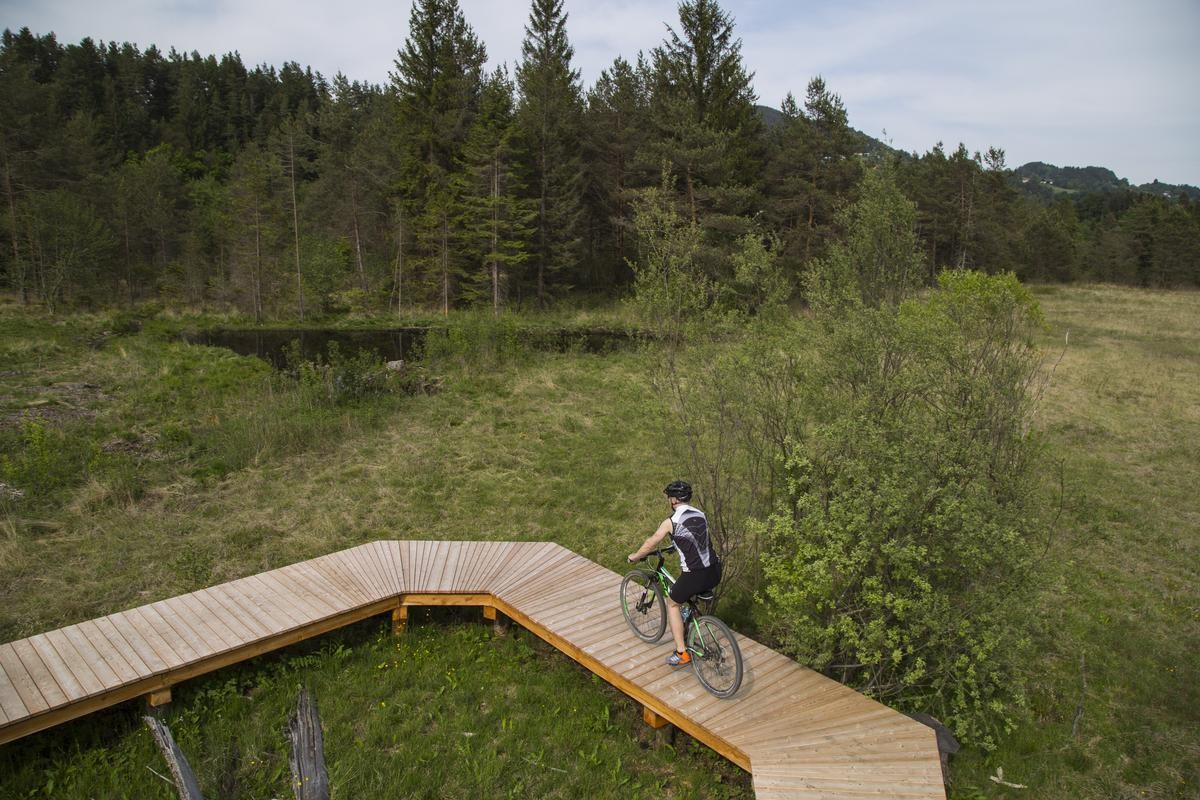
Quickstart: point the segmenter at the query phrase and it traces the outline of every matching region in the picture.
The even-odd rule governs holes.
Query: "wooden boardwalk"
[[[511,618],[641,703],[650,724],[671,723],[751,772],[757,798],[945,798],[934,731],[747,638],[738,636],[746,666],[743,685],[735,697],[721,701],[708,694],[689,672],[677,672],[663,663],[667,645],[652,646],[635,639],[623,620],[618,601],[619,575],[554,543],[380,541],[0,645],[0,744],[138,696],[163,699],[173,684],[389,610],[401,626],[411,605],[474,605]]]

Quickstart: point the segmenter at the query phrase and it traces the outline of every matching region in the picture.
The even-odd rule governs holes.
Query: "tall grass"
[[[342,407],[316,404],[280,383],[260,361],[166,341],[152,331],[95,340],[106,320],[53,321],[6,310],[0,318],[0,419],[55,408],[41,420],[48,434],[97,447],[125,473],[82,472],[51,502],[0,509],[0,640],[8,640],[378,538],[554,540],[612,568],[661,521],[661,489],[680,465],[645,373],[649,360],[634,350],[601,356],[524,352],[512,359],[451,348],[441,353],[442,391],[422,396],[389,395]],[[1200,500],[1200,330],[1200,295],[1085,286],[1038,292],[1051,327],[1044,341],[1054,373],[1036,423],[1062,467],[1046,478],[1047,501],[1062,506],[1046,561],[1048,582],[1030,602],[1037,658],[1026,666],[1033,713],[994,752],[963,752],[953,758],[953,798],[1200,797],[1200,615]],[[326,724],[331,768],[349,796],[554,796],[588,789],[575,775],[597,782],[593,796],[649,796],[663,780],[665,796],[746,796],[745,778],[705,750],[643,751],[636,706],[534,642],[493,642],[477,624],[435,618],[398,643],[367,626],[180,687],[173,723],[207,786],[235,786],[214,796],[283,796],[280,733],[302,674],[313,682]],[[144,767],[159,763],[130,705],[0,748],[0,787],[40,796],[47,779],[84,788],[47,796],[154,796],[166,786]],[[0,429],[4,454],[26,447],[20,423]],[[1000,767],[1018,790],[989,781]],[[78,382],[95,384],[97,392],[65,388]],[[614,728],[600,724],[605,704]]]

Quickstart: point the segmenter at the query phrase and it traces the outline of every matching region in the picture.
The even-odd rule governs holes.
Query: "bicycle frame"
[[[665,556],[677,551],[675,546],[671,545],[654,551],[658,560],[653,570],[653,574],[658,578],[659,586],[664,598],[670,599],[670,590],[677,580],[666,566]],[[686,640],[686,630],[689,625],[694,626],[699,635],[700,631],[697,622],[700,612],[693,598],[689,598],[686,604],[691,609],[691,613],[684,622]]]

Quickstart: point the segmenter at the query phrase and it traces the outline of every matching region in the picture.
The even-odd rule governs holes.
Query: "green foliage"
[[[697,258],[701,233],[697,224],[684,218],[678,209],[676,197],[670,187],[672,180],[669,172],[664,169],[661,186],[644,190],[634,207],[634,225],[638,235],[638,260],[629,264],[635,275],[632,302],[643,320],[659,335],[675,346],[681,343],[689,334],[704,330],[717,303],[717,284],[708,277]]]
[[[336,406],[354,403],[374,395],[384,394],[401,388],[399,374],[388,369],[375,353],[368,350],[360,350],[353,355],[344,353],[336,341],[330,342],[326,355],[307,360],[299,357],[299,343],[295,340],[285,354],[289,372],[295,377],[303,394],[321,404]]]
[[[787,463],[787,505],[759,529],[765,538],[763,625],[800,660],[904,709],[931,711],[973,744],[991,748],[1024,703],[1018,668],[1027,638],[1018,614],[1020,597],[1029,589],[1042,535],[1035,495],[1038,446],[1028,433],[1039,358],[1031,342],[1041,318],[1035,302],[1014,277],[945,272],[931,296],[895,307],[844,309],[815,343],[821,364],[808,427],[797,434]]]
[[[752,315],[778,315],[786,311],[793,287],[782,271],[777,254],[782,244],[776,236],[764,236],[754,233],[746,233],[738,242],[738,248],[733,254],[733,288],[737,298],[736,303],[739,308]]]
[[[841,223],[848,232],[845,241],[834,244],[826,257],[815,262],[807,276],[807,296],[814,306],[832,313],[841,308],[861,304],[870,307],[898,303],[921,284],[924,272],[915,231],[916,206],[901,193],[889,168],[881,167],[866,171],[858,190],[859,199],[841,214]]]
[[[475,609],[444,612],[418,610],[403,637],[393,637],[373,621],[180,685],[163,718],[196,774],[201,789],[210,797],[291,797],[286,727],[303,685],[315,700],[323,724],[325,761],[335,796],[367,797],[613,797],[654,800],[668,792],[699,800],[751,799],[750,776],[709,749],[681,741],[675,747],[652,747],[638,706],[535,639],[523,634],[496,638]],[[33,737],[5,747],[0,756],[7,797],[175,797],[173,789],[158,776],[167,772],[151,736],[134,708],[107,711],[62,729],[53,737]]]
[[[578,71],[571,64],[574,51],[568,40],[563,0],[533,0],[522,46],[522,58],[516,69],[519,102],[516,113],[517,134],[523,146],[520,151],[530,204],[534,211],[531,256],[536,273],[535,284],[536,298],[541,307],[547,302],[549,286],[562,282],[555,277],[568,274],[579,260],[582,222],[583,175],[581,130],[583,105]]]
[[[533,353],[535,333],[522,324],[520,318],[510,314],[494,315],[478,313],[459,314],[445,327],[431,329],[427,332],[422,347],[421,360],[427,369],[437,370],[446,366],[472,373],[492,370],[526,361]]]
[[[23,421],[17,434],[5,433],[0,440],[6,443],[5,452],[0,455],[0,480],[22,493],[20,498],[0,498],[0,507],[6,504],[12,506],[19,502],[22,507],[42,510],[53,507],[67,491],[76,487],[85,479],[88,469],[99,457],[98,449],[93,441],[76,437],[31,418]]]

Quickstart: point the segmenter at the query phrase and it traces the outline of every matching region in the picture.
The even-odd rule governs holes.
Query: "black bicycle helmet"
[[[685,502],[690,500],[693,492],[691,485],[683,481],[677,480],[672,482],[665,487],[664,492],[668,497],[673,497]]]

